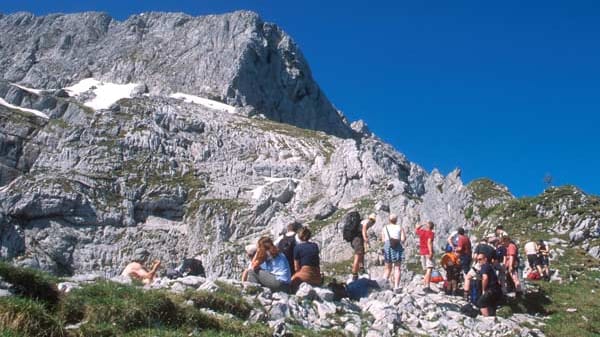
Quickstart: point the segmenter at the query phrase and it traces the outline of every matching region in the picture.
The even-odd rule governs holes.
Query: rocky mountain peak
[[[4,80],[40,89],[54,89],[63,88],[90,77],[113,83],[145,83],[150,94],[167,94],[179,92],[210,98],[240,108],[240,112],[250,115],[261,114],[272,120],[310,129],[323,131],[341,137],[352,137],[354,133],[323,93],[312,77],[310,69],[300,50],[290,37],[276,25],[263,22],[257,14],[249,11],[239,11],[226,14],[195,17],[180,13],[167,13],[153,12],[134,15],[120,23],[104,13],[56,14],[38,17],[28,13],[11,14],[0,19],[0,29],[3,33],[0,39],[0,72]]]

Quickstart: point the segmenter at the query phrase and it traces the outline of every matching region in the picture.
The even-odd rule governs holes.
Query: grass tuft
[[[24,297],[40,301],[51,307],[55,306],[59,302],[60,294],[56,286],[57,279],[50,276],[42,272],[35,270],[15,267],[5,262],[0,262],[0,276],[7,282],[13,285],[15,293]]]
[[[43,303],[27,298],[13,296],[0,298],[0,328],[3,336],[17,336],[22,335],[30,337],[61,337],[66,336],[61,323],[57,318],[47,311],[47,309]]]

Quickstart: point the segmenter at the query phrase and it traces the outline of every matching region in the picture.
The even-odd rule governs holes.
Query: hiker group
[[[522,296],[523,292],[522,283],[519,277],[519,268],[525,269],[523,274],[530,278],[531,273],[537,269],[549,281],[549,264],[547,244],[541,240],[536,243],[531,241],[524,246],[528,259],[528,273],[520,259],[518,246],[501,226],[497,226],[495,232],[482,239],[472,250],[470,240],[462,227],[448,236],[444,255],[442,256],[440,264],[446,272],[447,278],[444,284],[444,289],[448,295],[464,296],[466,300],[480,308],[482,316],[491,316],[495,315],[496,308],[501,304],[508,293],[514,292],[516,297]],[[462,282],[462,289],[458,286]]]
[[[523,293],[518,271],[521,265],[517,245],[500,225],[473,248],[469,237],[463,228],[459,228],[447,238],[439,264],[445,272],[445,280],[436,268],[434,245],[435,235],[433,222],[429,221],[415,226],[414,233],[418,236],[420,261],[424,274],[422,292],[426,294],[439,292],[431,288],[431,283],[443,282],[443,289],[447,295],[460,296],[477,307],[483,316],[493,316],[498,306],[509,292],[514,292],[517,297]],[[246,246],[248,265],[241,274],[242,281],[256,283],[275,291],[296,292],[303,282],[317,287],[323,284],[324,278],[320,268],[320,247],[311,241],[312,231],[307,227],[295,221],[288,224],[278,240],[263,235],[257,243]],[[359,274],[366,274],[365,254],[370,248],[369,232],[376,222],[376,214],[371,214],[364,220],[357,211],[351,211],[341,219],[343,239],[351,245],[353,256],[351,270],[351,278],[347,284],[333,280],[328,286],[334,293],[337,299],[345,297],[356,299],[368,296],[369,289],[387,285],[395,292],[400,293],[401,264],[404,259],[404,247],[407,237],[404,227],[398,224],[398,216],[392,213],[389,217],[389,222],[382,227],[380,237],[383,244],[380,253],[384,261],[383,285],[364,277],[359,278]],[[548,245],[541,240],[537,242],[528,242],[525,246],[530,279],[549,279],[549,260]],[[161,262],[155,261],[148,271],[140,263],[134,262],[126,267],[122,274],[151,283]],[[166,276],[171,278],[189,275],[205,275],[200,258],[186,259],[177,269],[168,271]]]

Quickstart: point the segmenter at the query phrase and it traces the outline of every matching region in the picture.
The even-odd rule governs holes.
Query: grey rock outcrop
[[[66,87],[88,77],[116,83],[144,83],[151,94],[165,94],[180,92],[211,98],[234,106],[245,107],[244,111],[251,114],[261,114],[273,120],[315,130],[320,130],[343,137],[351,137],[353,132],[341,115],[331,104],[313,79],[310,69],[301,52],[291,38],[275,25],[263,22],[254,12],[241,11],[228,14],[194,17],[181,13],[145,13],[134,15],[120,23],[104,13],[56,14],[38,17],[28,13],[11,14],[0,18],[0,78],[39,89],[58,89]]]
[[[146,13],[119,23],[102,13],[90,13],[36,17],[26,12],[0,17],[0,75],[0,96],[7,104],[0,104],[0,256],[19,264],[67,275],[91,271],[113,276],[142,249],[167,263],[176,264],[186,256],[201,254],[209,276],[235,276],[246,265],[241,248],[263,235],[277,235],[291,219],[300,219],[313,229],[324,262],[340,262],[353,255],[343,238],[338,220],[350,209],[358,209],[364,215],[375,211],[379,220],[370,235],[377,236],[391,211],[399,215],[401,224],[412,227],[417,221],[434,220],[440,233],[466,223],[463,209],[467,199],[458,170],[446,177],[436,172],[430,174],[370,132],[363,122],[353,123],[353,131],[338,110],[334,109],[312,79],[309,68],[295,44],[275,25],[262,22],[253,12],[239,12],[218,16],[192,17],[182,14]],[[137,83],[129,95],[102,108],[91,108],[89,103],[100,95],[95,86],[76,94],[65,88],[89,76],[106,83]],[[210,100],[210,104],[171,98],[173,92],[181,92]],[[234,106],[228,114],[214,105],[219,101]],[[407,256],[411,255],[415,245],[407,244]]]
[[[543,320],[538,317],[525,314],[514,314],[510,318],[494,317],[480,317],[470,318],[460,313],[460,309],[466,302],[461,299],[440,294],[426,294],[421,291],[421,275],[403,280],[402,293],[396,293],[389,290],[372,290],[367,296],[355,301],[344,298],[335,302],[330,290],[302,283],[297,294],[273,292],[256,284],[242,282],[222,278],[213,281],[198,277],[174,279],[157,279],[151,284],[144,287],[148,289],[162,289],[177,293],[196,291],[217,292],[223,286],[238,292],[240,297],[248,303],[254,303],[253,310],[248,319],[251,322],[265,323],[274,328],[276,335],[285,335],[284,331],[292,331],[296,327],[317,331],[344,330],[352,336],[396,336],[411,335],[446,336],[488,336],[491,330],[495,336],[545,336],[538,328],[543,325]],[[93,281],[83,277],[76,277],[59,284],[59,288],[66,292]],[[119,277],[111,280],[118,282],[128,282]],[[214,313],[213,314],[227,316],[227,313]]]

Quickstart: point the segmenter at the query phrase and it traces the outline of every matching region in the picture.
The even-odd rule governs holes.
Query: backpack
[[[527,275],[527,279],[532,280],[540,280],[541,278],[540,274],[536,271],[532,271]]]
[[[386,231],[388,236],[390,248],[395,249],[399,247],[400,245],[400,240],[395,238],[391,238],[386,224],[385,229]]]
[[[294,261],[293,254],[296,243],[296,241],[295,236],[287,236],[283,235],[285,236],[278,242],[277,247],[281,253],[285,256],[288,261],[292,275],[294,272]]]
[[[470,282],[470,293],[468,294],[469,298],[469,302],[475,305],[479,299],[481,295],[481,289],[482,285],[481,284],[481,280],[471,279]]]
[[[361,231],[360,224],[361,226],[361,219],[360,215],[358,211],[351,211],[342,217],[342,222],[343,226],[342,231],[343,239],[348,242],[352,242],[353,239],[360,235]]]
[[[180,272],[183,274],[193,276],[198,276],[205,277],[205,270],[201,261],[201,260],[194,258],[187,258],[189,259],[184,259],[183,263],[182,263]]]
[[[469,317],[474,318],[479,314],[479,311],[473,307],[470,303],[467,303],[460,308],[460,312],[465,315]]]
[[[435,283],[443,282],[444,280],[443,276],[438,271],[434,269],[433,271],[432,269],[431,275],[430,282]]]

